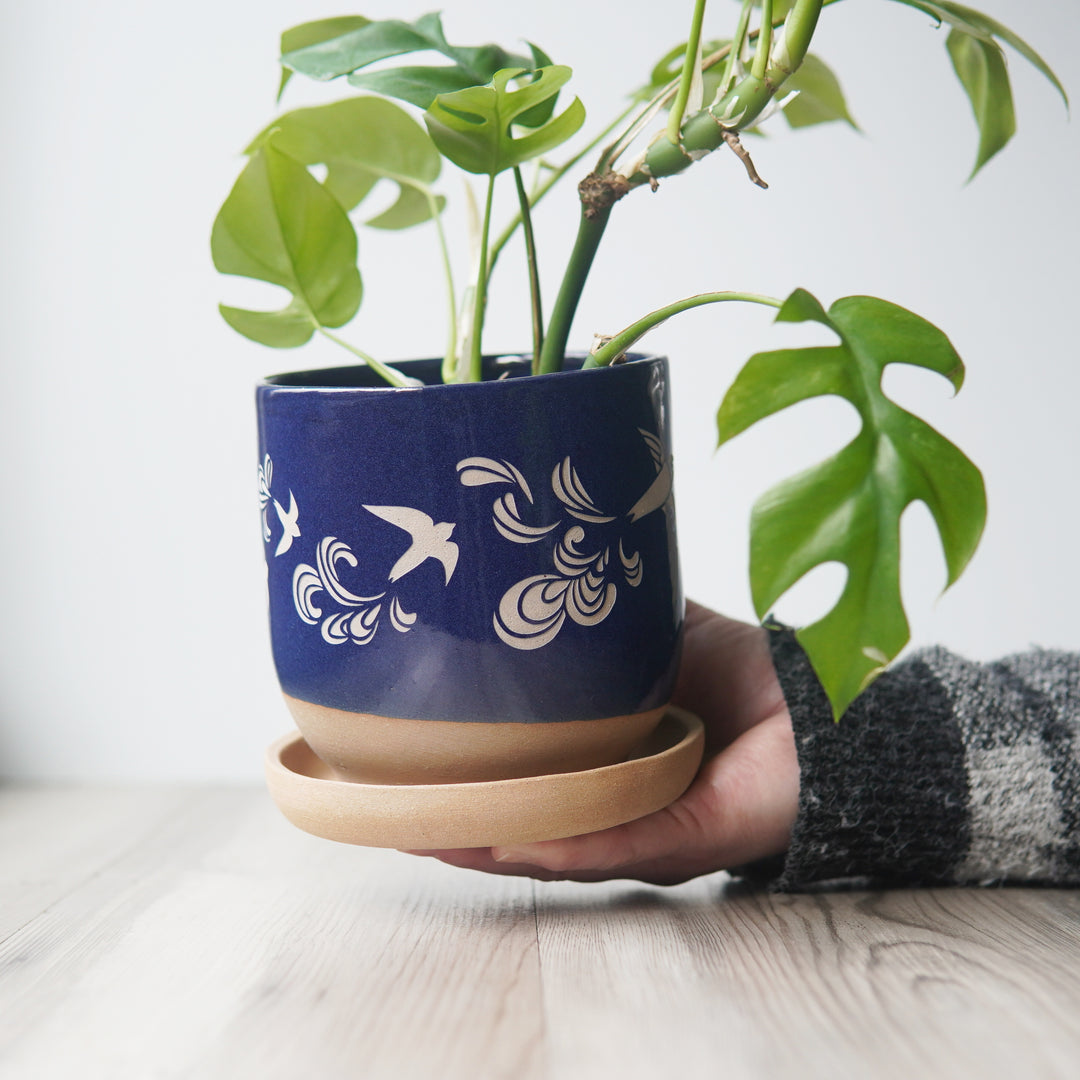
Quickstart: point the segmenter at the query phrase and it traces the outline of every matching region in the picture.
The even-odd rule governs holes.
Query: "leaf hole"
[[[485,123],[485,118],[478,114],[446,105],[445,102],[440,102],[440,108],[446,112],[465,122],[479,127]]]
[[[274,284],[240,276],[224,275],[223,280],[226,286],[220,299],[226,306],[255,311],[271,312],[280,310],[286,307],[292,302],[293,296],[289,289]]]
[[[379,178],[357,206],[350,211],[350,216],[355,224],[373,219],[393,207],[399,200],[402,190],[398,183],[387,178]],[[365,235],[365,252],[369,238]]]
[[[941,375],[928,369],[905,363],[890,363],[883,369],[881,385],[883,393],[898,406],[917,415],[925,415],[927,410],[952,399],[954,391],[949,381]]]
[[[840,343],[840,338],[831,328],[815,321],[797,322],[775,322],[769,331],[771,336],[769,348],[822,346],[826,347],[835,346]]]
[[[759,421],[739,437],[742,453],[754,457],[756,470],[760,471],[766,483],[775,483],[789,476],[797,468],[822,461],[836,453],[854,439],[862,429],[862,418],[852,403],[834,394],[803,400]]]
[[[920,623],[928,623],[948,581],[946,564],[939,534],[931,512],[925,503],[918,501],[908,506],[902,514],[900,522],[901,576],[901,597],[915,638]]]
[[[830,561],[815,567],[796,582],[780,599],[775,606],[775,615],[782,621],[797,627],[804,627],[820,619],[834,607],[843,592],[848,576],[847,566],[840,561]]]

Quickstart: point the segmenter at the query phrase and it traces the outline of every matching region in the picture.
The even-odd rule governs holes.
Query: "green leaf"
[[[794,74],[788,79],[784,87],[785,94],[795,91],[800,91],[783,109],[783,114],[791,128],[799,128],[837,120],[845,121],[858,131],[857,125],[850,114],[837,77],[825,63],[814,55],[808,54]]]
[[[525,114],[553,97],[571,76],[571,68],[554,65],[537,70],[532,81],[517,89],[509,88],[510,82],[525,73],[522,69],[508,69],[496,72],[490,85],[470,88],[438,97],[424,116],[429,133],[443,155],[468,172],[492,176],[541,155],[573,136],[584,122],[585,109],[577,97],[560,115],[520,137],[514,137],[509,128]]]
[[[476,84],[474,76],[458,67],[445,65],[431,67],[409,66],[368,72],[364,71],[349,74],[348,83],[358,88],[402,100],[426,110],[439,94],[453,92]]]
[[[532,69],[537,70],[544,67],[553,66],[553,61],[549,55],[539,46],[532,42],[525,42],[529,47],[532,59]]]
[[[1051,83],[1068,106],[1067,93],[1057,76],[1041,56],[1022,38],[1000,22],[974,9],[944,0],[895,0],[925,12],[940,22],[948,23],[957,29],[977,37],[999,38],[1019,53]]]
[[[382,228],[403,228],[431,218],[431,208],[427,197],[431,183],[438,178],[442,159],[427,133],[402,108],[384,99],[363,97],[287,112],[260,133],[247,149],[248,154],[268,142],[303,165],[325,164],[328,169],[324,187],[349,211],[356,207],[380,179],[388,179],[399,186],[398,202],[370,223]]]
[[[837,604],[821,619],[797,634],[829,697],[837,717],[908,641],[909,631],[900,593],[900,516],[912,501],[923,501],[929,508],[941,536],[948,572],[947,587],[955,582],[975,551],[986,519],[985,491],[979,470],[955,447],[922,420],[893,403],[881,390],[882,371],[890,363],[909,363],[940,373],[960,389],[964,366],[945,334],[918,316],[881,299],[857,296],[840,299],[826,312],[811,294],[797,289],[777,315],[779,321],[818,321],[836,332],[841,344],[761,353],[751,357],[730,388],[718,412],[719,443],[723,443],[760,420],[798,402],[829,393],[852,402],[863,422],[859,434],[835,456],[771,489],[754,506],[751,528],[751,588],[756,611],[763,618],[780,597],[815,566],[838,561],[847,568],[847,580]]]
[[[281,36],[280,51],[282,55],[333,39],[351,31],[366,25],[371,21],[362,16],[345,16],[323,19],[303,24],[285,31]],[[283,65],[277,99],[279,101],[293,73],[288,67]]]
[[[542,126],[550,120],[554,113],[557,104],[558,94],[553,94],[519,116],[515,122],[520,125],[532,128],[537,128]],[[544,68],[554,66],[553,62],[544,50],[529,41],[528,43],[532,57],[531,71],[538,72]],[[540,76],[534,76],[534,80]]]
[[[234,329],[257,342],[274,347],[294,347],[306,343],[318,327],[338,327],[349,321],[359,308],[362,291],[360,276],[356,265],[357,245],[355,233],[341,204],[314,179],[305,166],[268,143],[259,147],[252,155],[217,216],[212,229],[211,250],[215,267],[223,273],[248,277],[284,287],[294,295],[291,303],[281,311],[267,312],[220,306],[221,314]]]
[[[980,143],[975,166],[969,179],[999,150],[1008,142],[1015,130],[1011,88],[1004,56],[998,41],[1008,44],[1037,69],[1054,87],[1068,108],[1068,97],[1062,84],[1050,67],[1029,44],[1000,22],[974,9],[946,0],[894,0],[930,15],[939,23],[947,23],[951,28],[946,44],[955,70],[972,104],[980,134]]]
[[[974,176],[985,163],[1008,143],[1016,129],[1011,88],[1004,55],[997,43],[952,30],[947,37],[947,47],[954,69],[970,100],[980,134],[977,158],[969,178]]]
[[[530,59],[492,44],[475,47],[454,46],[447,43],[439,13],[429,13],[410,23],[396,19],[372,21],[331,38],[320,40],[288,51],[282,57],[282,65],[321,81],[348,75],[351,84],[402,99],[426,109],[438,94],[465,87],[487,84],[498,70],[516,66],[530,68]],[[453,61],[452,65],[418,66],[360,74],[356,74],[375,62],[410,53],[435,51]],[[395,71],[405,72],[394,78]]]
[[[647,101],[680,75],[687,42],[682,42],[669,50],[656,63],[651,71],[647,82],[635,90],[631,96],[635,100]],[[703,43],[703,52],[709,51],[709,46]]]

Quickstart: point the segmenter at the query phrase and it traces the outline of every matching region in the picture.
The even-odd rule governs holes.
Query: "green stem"
[[[443,383],[455,381],[458,366],[457,347],[457,303],[448,246],[437,201],[431,190],[424,188],[424,192],[436,228],[442,263],[446,290],[448,313],[448,332],[442,370]]]
[[[533,374],[538,374],[543,338],[543,322],[538,265],[528,197],[519,165],[515,166],[513,170],[518,196],[525,243],[529,281],[533,344],[533,355],[532,362]]]
[[[578,234],[550,320],[541,355],[540,371],[545,374],[562,369],[570,328],[581,294],[611,211],[609,206],[605,209],[583,209]],[[821,8],[840,0],[798,0],[786,20],[797,28],[796,43],[798,47],[796,68],[803,59]],[[714,110],[703,110],[697,117],[707,117],[710,136],[701,139],[702,148],[712,150],[723,140]],[[666,172],[654,171],[651,176],[669,175],[690,165],[692,158],[664,139],[653,143],[654,150],[664,144],[681,159]],[[622,136],[603,152],[597,172],[605,175],[624,148],[624,140]],[[715,294],[718,299],[745,299],[755,302],[776,304],[772,300],[747,294]],[[645,112],[678,91],[676,84],[655,96],[645,108]],[[703,69],[729,56],[723,49],[703,61]],[[650,174],[644,173],[630,178],[630,183],[635,186],[650,180]],[[768,32],[771,39],[771,0],[769,0],[770,20]],[[762,31],[755,31],[749,35],[760,39]],[[697,300],[687,306],[716,301]],[[629,127],[634,128],[638,121],[636,117]],[[588,366],[595,366],[591,357]]]
[[[551,315],[541,355],[540,373],[552,373],[562,370],[570,327],[595,255],[611,212],[611,205],[603,209],[587,210],[583,205],[577,238]]]
[[[814,34],[821,9],[838,1],[836,0],[798,0],[784,21],[782,48],[776,49],[777,55],[773,58],[775,66],[771,66],[766,75],[772,81],[778,79],[782,82],[797,69],[805,57]]]
[[[772,16],[773,0],[762,0],[761,27],[751,69],[751,75],[759,80],[764,78],[768,65],[769,56],[772,40]]]
[[[488,243],[494,191],[495,175],[491,174],[489,178],[481,236],[471,340],[469,372],[469,381],[478,382],[482,380],[482,335],[487,289]]]
[[[652,96],[638,111],[631,123],[622,131],[614,142],[604,149],[593,171],[599,175],[604,175],[614,169],[615,162],[628,148],[640,134],[644,127],[667,103],[672,101],[677,94],[681,79],[676,77]],[[724,45],[717,51],[702,59],[701,71],[706,71],[730,55],[730,45]]]
[[[575,156],[552,172],[550,176],[535,190],[530,203],[534,208],[559,180],[574,168],[620,125],[636,107],[632,104],[610,123]],[[522,223],[522,216],[520,212],[505,228],[492,245],[489,257],[488,271],[490,275],[500,254]]]
[[[616,160],[628,147],[641,120],[657,107],[673,99],[679,86],[679,79],[674,79],[641,108],[626,130],[601,155],[595,171],[602,175],[612,169]],[[820,9],[842,2],[838,0],[800,0],[787,16],[774,19],[773,28],[787,22],[787,39],[804,43],[799,58],[800,63],[813,32]],[[730,91],[739,55],[734,46],[740,40],[737,29],[736,41],[703,58],[701,70],[705,71],[722,61],[729,63],[724,78],[724,96]],[[758,29],[747,31],[741,15],[740,28],[746,41],[756,41],[761,33]],[[748,23],[754,0],[745,0],[745,22]],[[648,179],[647,175],[634,177],[634,185],[638,186]],[[706,110],[718,116],[716,106]],[[683,158],[683,168],[691,162]]]
[[[726,94],[734,82],[737,74],[739,61],[746,43],[750,19],[754,5],[754,0],[744,0],[736,30],[727,58],[722,80],[720,85],[719,96]]]
[[[752,126],[788,78],[802,63],[811,41],[820,11],[827,0],[797,0],[786,19],[781,38],[770,62],[766,31],[771,39],[771,23],[764,24],[759,34],[753,69],[712,106],[688,118],[683,125],[681,145],[675,146],[662,139],[654,141],[646,152],[643,166],[628,179],[632,187],[683,171],[704,154],[716,149],[731,134]],[[756,74],[759,63],[768,65],[762,76]]]
[[[418,380],[408,377],[392,366],[382,363],[320,325],[317,330],[325,337],[336,344],[344,348],[374,370],[389,384],[396,387],[413,387],[422,385]]]
[[[669,113],[667,128],[667,137],[674,145],[679,142],[681,124],[686,111],[693,82],[697,73],[702,26],[707,0],[695,0],[695,6],[681,74],[676,99]]]
[[[672,316],[695,307],[713,303],[737,301],[761,304],[777,308],[783,307],[783,301],[760,294],[725,291],[699,294],[673,303],[650,313],[635,322],[613,337],[588,358],[584,366],[588,368],[606,366],[612,363],[630,348],[646,333]]]

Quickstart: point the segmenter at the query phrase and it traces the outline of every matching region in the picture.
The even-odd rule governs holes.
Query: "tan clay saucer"
[[[270,794],[281,811],[297,827],[326,839],[367,846],[416,850],[479,847],[553,839],[600,830],[641,817],[667,806],[689,786],[700,764],[704,745],[703,727],[699,718],[672,706],[638,754],[618,764],[582,771],[486,782],[418,785],[376,785],[341,780],[316,756],[298,732],[283,736],[267,749],[266,772]]]

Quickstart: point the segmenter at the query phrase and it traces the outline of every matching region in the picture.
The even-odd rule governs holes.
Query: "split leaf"
[[[248,277],[284,287],[294,295],[289,306],[272,312],[246,310],[220,305],[221,314],[232,327],[245,336],[271,347],[295,347],[306,343],[319,327],[339,327],[349,321],[359,308],[362,292],[355,233],[344,210],[334,197],[313,178],[305,166],[266,142],[253,153],[213,223],[211,246],[214,265],[222,273]]]
[[[839,345],[780,350],[752,356],[729,389],[717,416],[721,445],[760,420],[798,402],[821,395],[839,395],[853,404],[863,421],[859,434],[835,456],[775,486],[758,501],[752,513],[750,570],[753,601],[760,618],[812,568],[832,561],[847,567],[847,580],[838,602],[823,618],[797,633],[825,689],[837,717],[907,643],[910,633],[900,593],[900,516],[910,503],[921,500],[929,508],[941,537],[948,573],[947,588],[959,577],[977,547],[986,518],[984,482],[977,468],[954,446],[922,420],[893,403],[881,390],[882,371],[889,363],[908,363],[940,373],[960,390],[964,366],[945,334],[917,315],[883,300],[858,295],[839,300],[826,312],[814,297],[800,288],[789,297],[777,316],[778,321],[816,321],[830,328],[840,339]]]
[[[530,58],[509,52],[494,44],[473,47],[453,46],[446,41],[439,13],[429,13],[410,23],[395,19],[372,21],[334,36],[292,49],[282,56],[281,62],[287,68],[321,81],[348,75],[351,84],[403,99],[426,109],[438,94],[466,87],[487,84],[498,70],[514,66],[530,68]],[[452,61],[451,65],[413,66],[370,73],[361,70],[379,61],[416,52],[437,52]]]
[[[439,66],[431,67],[405,66],[369,72],[358,72],[349,76],[349,83],[357,88],[408,102],[425,110],[439,94],[454,92],[477,84],[473,75],[456,66]]]
[[[497,71],[489,85],[472,87],[436,98],[424,117],[429,133],[442,154],[461,168],[471,173],[492,176],[543,154],[574,136],[585,120],[585,109],[577,97],[562,113],[519,137],[512,135],[511,126],[554,97],[571,76],[571,68],[560,65],[541,67],[531,75],[533,80],[514,90],[508,84],[528,72],[520,68]]]
[[[354,72],[349,77],[349,83],[355,87],[408,102],[422,109],[428,109],[437,96],[490,82],[496,69],[479,73],[459,65],[406,66],[367,72]],[[556,102],[554,97],[540,105],[534,113],[523,115],[518,122],[529,126],[538,126],[550,119]],[[530,43],[532,58],[531,70],[551,65],[552,61],[542,49]],[[506,60],[508,66],[515,62],[523,62],[524,58],[503,52],[500,57]]]
[[[323,19],[299,25],[283,32],[280,43],[280,51],[282,55],[330,40],[369,24],[370,20],[362,16],[342,16]],[[277,98],[279,102],[293,74],[291,69],[282,65],[281,76]]]
[[[278,150],[305,165],[323,164],[328,167],[324,186],[348,212],[356,207],[369,193],[380,178],[397,183],[400,195],[394,205],[366,223],[380,228],[399,229],[430,219],[433,205],[440,208],[444,200],[432,197],[430,187],[441,171],[441,158],[428,134],[399,106],[379,98],[352,98],[331,104],[295,110],[281,116],[255,138],[247,150],[249,154],[269,141]]]

